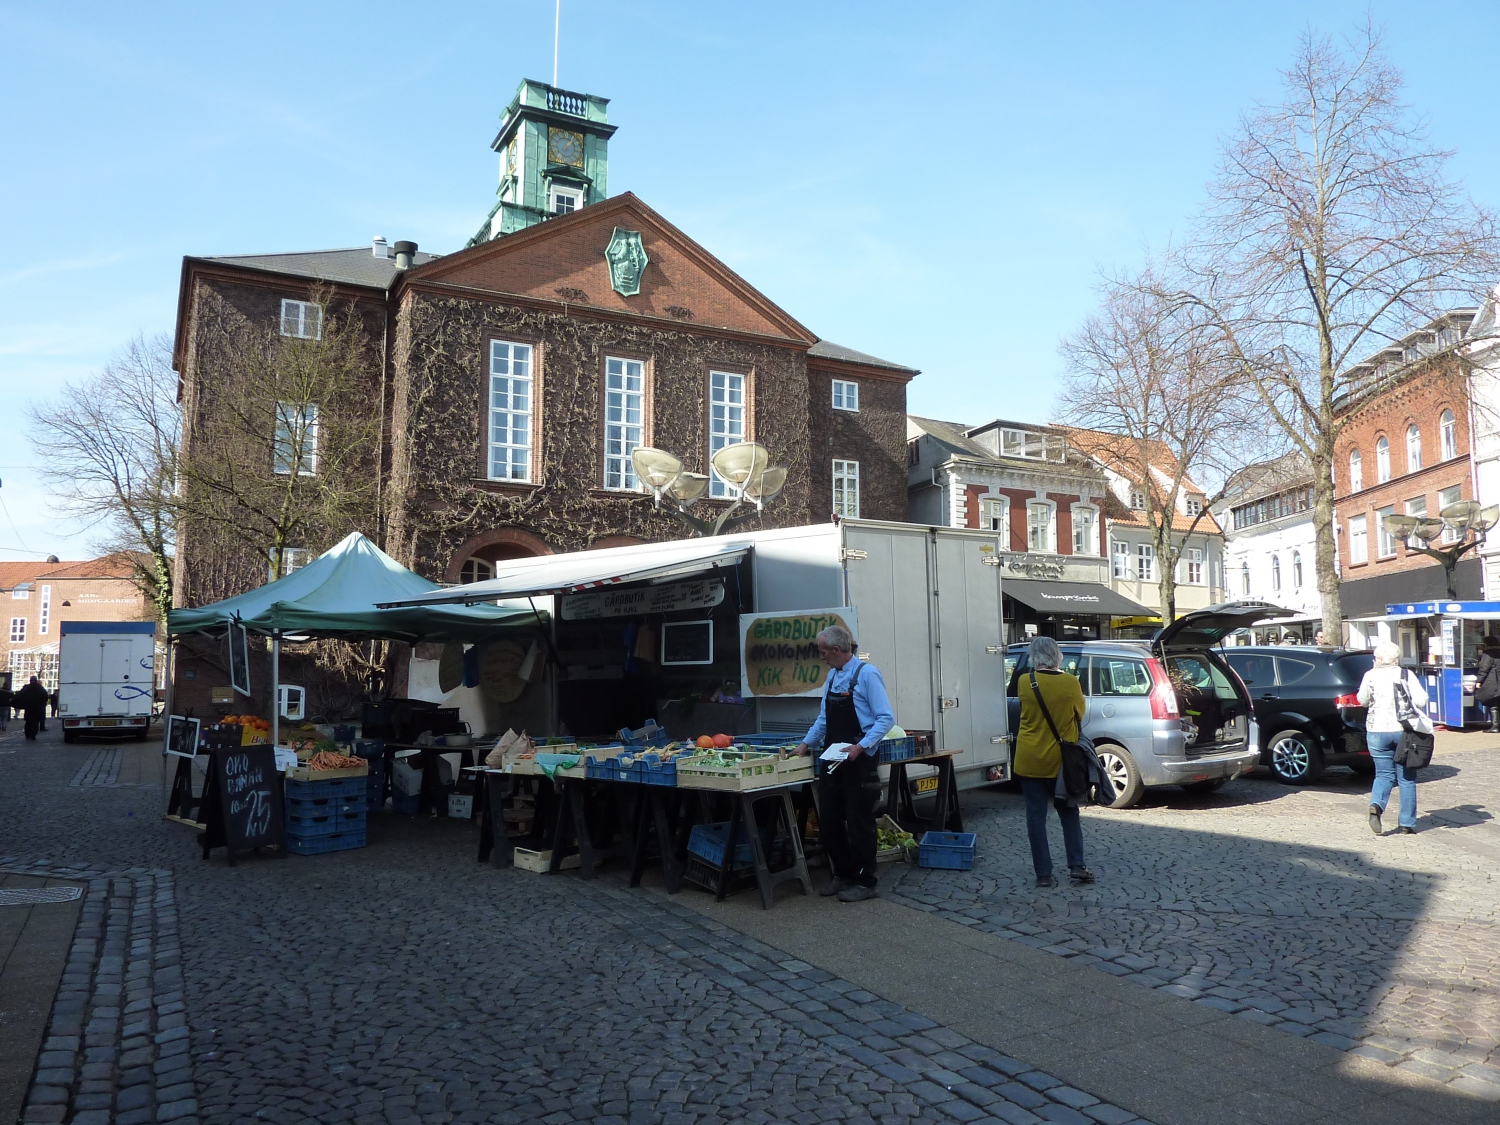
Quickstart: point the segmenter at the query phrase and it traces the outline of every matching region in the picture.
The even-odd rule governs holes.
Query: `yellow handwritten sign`
[[[742,695],[749,697],[819,696],[823,693],[828,669],[818,655],[816,635],[831,625],[841,625],[857,638],[856,611],[852,606],[822,610],[811,610],[788,613],[745,614],[740,617],[742,681]]]

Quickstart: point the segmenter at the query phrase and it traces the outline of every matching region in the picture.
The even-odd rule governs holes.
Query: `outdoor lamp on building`
[[[1459,600],[1455,585],[1455,567],[1461,556],[1485,542],[1486,533],[1500,523],[1500,505],[1483,507],[1477,501],[1457,501],[1443,508],[1437,518],[1412,515],[1391,515],[1382,518],[1383,529],[1394,538],[1406,540],[1408,551],[1424,554],[1439,561],[1444,567],[1447,597],[1452,600]],[[1457,540],[1447,547],[1435,548],[1430,544],[1446,533],[1457,535]],[[1424,545],[1416,548],[1411,545],[1411,539],[1420,540]]]
[[[680,519],[701,536],[719,535],[728,527],[750,517],[782,490],[787,476],[787,468],[769,465],[769,452],[756,442],[742,442],[725,446],[712,455],[711,464],[733,497],[733,503],[713,520],[698,519],[687,510],[707,492],[710,480],[708,475],[684,471],[680,459],[666,451],[649,447],[639,447],[632,452],[632,461],[642,488],[652,494],[656,509]],[[753,504],[754,511],[741,510]]]

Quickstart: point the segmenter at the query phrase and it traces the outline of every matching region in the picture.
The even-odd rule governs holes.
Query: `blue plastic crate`
[[[366,843],[366,832],[362,829],[353,830],[313,837],[287,836],[286,841],[287,850],[293,854],[304,855],[312,855],[364,847]]]
[[[976,846],[976,834],[929,831],[922,836],[919,846],[919,866],[925,868],[968,870],[974,866]]]
[[[638,757],[636,765],[635,779],[645,784],[672,787],[677,786],[677,763],[675,759],[664,763],[656,753],[648,752]]]
[[[899,738],[882,740],[879,747],[878,763],[888,763],[903,761],[916,756],[917,750],[917,737],[912,735],[908,735]]]
[[[336,815],[351,811],[363,811],[365,804],[365,794],[345,796],[309,798],[288,796],[285,801],[285,807],[288,815],[311,817],[331,814]]]
[[[695,825],[690,833],[688,852],[715,866],[723,867],[727,841],[728,821]],[[742,827],[740,840],[735,845],[734,865],[736,869],[753,866],[754,859],[752,846]],[[783,839],[773,837],[771,828],[767,827],[760,830],[762,847],[769,861],[779,852]]]
[[[392,811],[408,815],[414,815],[418,812],[420,799],[419,795],[408,796],[398,792],[393,792],[391,798]]]
[[[363,807],[346,810],[336,815],[336,820],[340,831],[348,831],[353,830],[364,831],[367,823],[367,810]]]
[[[338,816],[330,811],[299,814],[289,810],[285,817],[287,836],[306,839],[336,833],[339,829]]]
[[[287,780],[284,785],[287,798],[312,799],[328,797],[355,796],[365,793],[367,782],[366,776],[354,776],[327,780],[311,781]]]
[[[372,760],[384,757],[386,750],[384,740],[377,739],[375,740],[362,740],[354,742],[354,754],[358,757]]]
[[[621,765],[619,757],[599,758],[592,754],[587,754],[585,758],[586,768],[586,776],[590,779],[617,780],[621,779]]]

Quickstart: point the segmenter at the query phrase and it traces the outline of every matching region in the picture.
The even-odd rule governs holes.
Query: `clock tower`
[[[544,83],[525,80],[504,113],[498,133],[491,146],[500,156],[499,184],[496,201],[484,223],[467,244],[473,246],[606,199],[607,191],[607,144],[615,129],[607,120],[608,99],[563,90]]]

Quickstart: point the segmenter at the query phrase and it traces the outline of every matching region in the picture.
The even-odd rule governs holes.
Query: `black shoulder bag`
[[[1419,769],[1430,765],[1434,753],[1435,737],[1431,732],[1423,731],[1412,724],[1419,715],[1405,684],[1405,672],[1393,686],[1393,693],[1398,719],[1403,728],[1403,735],[1394,758],[1395,764],[1414,769]]]
[[[1064,788],[1071,797],[1079,798],[1087,796],[1095,785],[1094,772],[1098,764],[1091,740],[1086,739],[1080,732],[1080,741],[1068,741],[1062,739],[1040,690],[1035,671],[1028,672],[1036,701],[1051,732],[1060,745]]]

